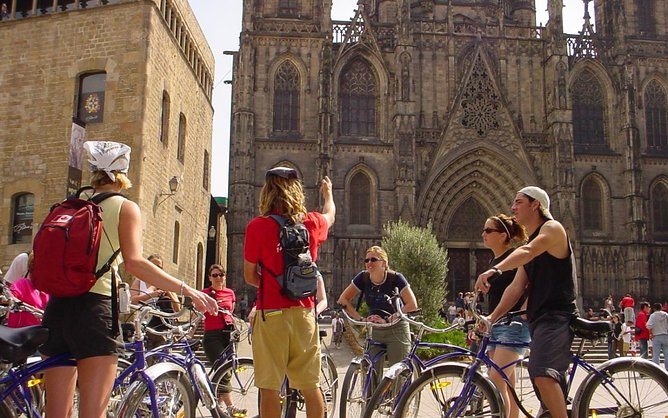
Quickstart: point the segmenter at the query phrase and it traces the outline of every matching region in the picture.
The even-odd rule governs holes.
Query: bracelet
[[[492,267],[492,270],[496,271],[497,274],[501,275],[503,273],[502,270],[497,267]]]

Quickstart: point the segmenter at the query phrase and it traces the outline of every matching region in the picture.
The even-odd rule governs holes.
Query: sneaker
[[[247,410],[247,409],[238,408],[234,406],[227,406],[227,411],[230,416],[234,418],[242,418],[246,416]]]

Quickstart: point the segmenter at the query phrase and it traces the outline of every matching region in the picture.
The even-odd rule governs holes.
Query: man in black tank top
[[[516,218],[527,230],[530,235],[528,243],[518,248],[505,259],[479,276],[475,288],[487,293],[490,282],[497,273],[517,268],[516,276],[504,293],[497,307],[488,318],[492,323],[505,314],[524,294],[528,294],[527,315],[532,339],[530,347],[529,372],[541,400],[553,418],[567,418],[566,403],[566,372],[571,359],[570,350],[573,334],[568,324],[577,313],[576,305],[575,272],[574,258],[566,232],[562,225],[553,218],[549,210],[549,197],[545,191],[535,186],[522,188],[517,194],[511,209]]]

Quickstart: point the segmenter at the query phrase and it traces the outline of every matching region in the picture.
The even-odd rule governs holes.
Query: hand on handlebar
[[[381,324],[387,323],[387,321],[380,316],[378,315],[370,315],[366,318],[367,322],[369,322]]]
[[[489,269],[479,275],[474,288],[475,290],[480,291],[486,294],[489,292],[490,286],[489,280],[493,277],[499,273],[494,269]]]

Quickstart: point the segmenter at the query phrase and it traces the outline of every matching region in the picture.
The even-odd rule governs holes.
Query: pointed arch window
[[[652,80],[646,87],[644,98],[645,104],[645,122],[648,151],[663,151],[668,150],[668,102],[666,92],[656,80]]]
[[[601,231],[603,223],[603,194],[600,185],[594,179],[587,179],[582,187],[583,227],[585,230],[596,231]]]
[[[294,64],[290,61],[286,61],[276,70],[274,85],[274,98],[273,109],[274,113],[273,120],[273,128],[274,132],[298,132],[299,128],[300,94],[300,78],[298,70]]]
[[[34,206],[34,195],[31,193],[22,193],[15,196],[13,200],[13,213],[12,244],[28,244],[32,241]]]
[[[352,62],[344,71],[341,78],[340,94],[341,112],[341,135],[358,136],[375,136],[377,127],[378,86],[376,78],[369,64],[365,60],[357,59]]]
[[[197,246],[196,259],[196,283],[200,288],[204,288],[203,283],[205,278],[204,277],[203,262],[204,264],[204,250],[203,245],[200,241]]]
[[[352,177],[350,184],[350,224],[356,224],[369,225],[371,222],[371,206],[370,202],[371,196],[371,183],[369,178],[365,173],[359,172]]]
[[[577,78],[572,87],[571,94],[573,105],[572,116],[573,114],[573,138],[575,151],[584,152],[594,152],[607,150],[604,126],[605,104],[603,89],[597,77],[589,70],[584,70]]]
[[[452,240],[459,240],[474,241],[478,242],[480,239],[480,232],[481,225],[484,225],[487,218],[487,213],[479,202],[475,198],[470,197],[460,205],[450,222],[448,229],[448,238]]]
[[[651,201],[653,220],[653,228],[654,234],[659,235],[664,237],[668,237],[668,186],[664,183],[659,183],[653,188],[651,196]]]

